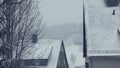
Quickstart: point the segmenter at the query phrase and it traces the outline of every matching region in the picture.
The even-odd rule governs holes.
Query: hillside
[[[69,24],[65,24],[53,26],[46,27],[46,29],[44,31],[44,37],[42,38],[58,38],[63,39],[69,42],[72,42],[78,45],[82,45],[82,24],[71,23]]]

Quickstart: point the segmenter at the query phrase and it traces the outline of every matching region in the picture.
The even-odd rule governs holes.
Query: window
[[[118,6],[119,2],[119,0],[104,0],[107,6],[107,7],[111,7]]]
[[[85,62],[85,68],[89,68],[89,63]]]

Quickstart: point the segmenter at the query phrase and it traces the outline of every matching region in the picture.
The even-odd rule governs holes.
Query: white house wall
[[[105,57],[107,58],[103,57],[100,58],[97,57],[90,59],[90,61],[89,65],[90,63],[90,68],[120,68],[120,58],[110,58],[108,57],[109,58]]]

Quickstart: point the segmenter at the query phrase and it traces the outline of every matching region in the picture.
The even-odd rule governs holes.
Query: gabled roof
[[[43,62],[39,65],[44,66],[47,68],[56,68],[58,60],[59,53],[61,44],[61,40],[57,39],[40,39],[42,40],[38,41],[38,43],[36,43],[32,49],[33,50],[28,50],[28,54],[25,54],[27,55],[23,57],[23,60],[27,60],[30,61],[28,60],[32,61],[36,61],[37,60],[39,62]],[[32,65],[34,65],[34,63],[29,63]]]
[[[85,3],[86,15],[87,13],[86,17],[87,17],[85,24],[86,22],[86,29],[87,45],[87,52],[88,56],[117,56],[119,55],[120,57],[120,36],[117,31],[117,30],[120,26],[119,19],[119,9],[118,7],[114,7],[110,8],[106,7],[104,3],[104,0],[85,0],[86,4]],[[116,12],[116,14],[114,15],[112,15],[113,11],[114,9]]]

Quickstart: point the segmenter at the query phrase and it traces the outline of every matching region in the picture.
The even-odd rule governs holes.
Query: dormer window
[[[119,0],[104,0],[107,7],[114,7],[119,5]]]

